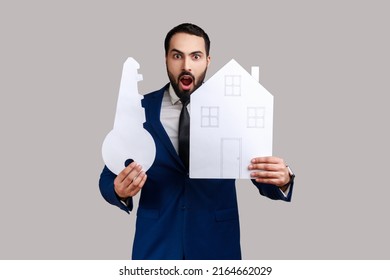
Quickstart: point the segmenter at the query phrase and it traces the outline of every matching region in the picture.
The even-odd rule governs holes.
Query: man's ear
[[[208,56],[207,59],[207,68],[210,64],[211,60],[211,56]]]

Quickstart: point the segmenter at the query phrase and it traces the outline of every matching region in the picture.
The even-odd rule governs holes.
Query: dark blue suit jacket
[[[153,136],[156,146],[156,155],[154,163],[147,172],[148,178],[140,194],[139,206],[137,212],[136,230],[133,248],[132,259],[241,259],[239,221],[235,184],[235,179],[189,179],[187,172],[160,121],[161,104],[164,93],[167,89],[168,85],[162,89],[146,95],[142,101],[146,116],[144,127]],[[99,182],[100,190],[104,198],[110,203],[128,212],[132,210],[132,205],[127,207],[119,200],[114,191],[113,182],[116,176],[104,166]],[[278,188],[272,185],[260,184],[253,181],[261,194],[270,198],[290,201],[292,188],[287,198],[282,194]]]

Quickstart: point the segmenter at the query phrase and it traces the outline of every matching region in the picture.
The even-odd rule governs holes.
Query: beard
[[[199,88],[203,83],[206,75],[207,70],[207,66],[206,69],[202,72],[198,78],[196,80],[192,73],[185,71],[182,72],[176,79],[172,73],[167,69],[168,76],[171,84],[176,94],[179,98],[185,97],[189,98],[190,94]],[[192,77],[193,82],[194,86],[192,90],[180,90],[179,83],[180,79],[183,75],[187,75]]]

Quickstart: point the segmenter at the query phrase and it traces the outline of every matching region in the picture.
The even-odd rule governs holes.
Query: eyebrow
[[[176,52],[180,54],[184,54],[185,53],[179,50],[174,48],[175,49],[173,49],[169,52]],[[195,52],[191,52],[190,55],[199,54],[203,54],[203,52],[201,51],[193,51]]]

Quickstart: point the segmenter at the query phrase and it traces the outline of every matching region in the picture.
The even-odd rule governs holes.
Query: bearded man
[[[129,160],[122,172],[116,175],[105,166],[102,172],[99,183],[101,193],[108,202],[129,213],[133,210],[133,197],[140,193],[132,255],[132,259],[241,259],[239,217],[238,212],[235,179],[189,179],[188,167],[189,127],[188,120],[189,114],[187,106],[190,100],[190,94],[202,85],[210,62],[210,40],[204,30],[194,24],[183,23],[169,31],[165,39],[165,57],[169,83],[159,90],[144,96],[143,103],[146,119],[144,127],[153,137],[156,147],[155,161],[148,171],[144,172],[136,159]],[[248,160],[248,169],[251,170],[252,182],[261,195],[277,200],[290,201],[293,185],[293,175],[282,159],[277,157],[254,157]],[[208,164],[206,158],[204,164]]]

